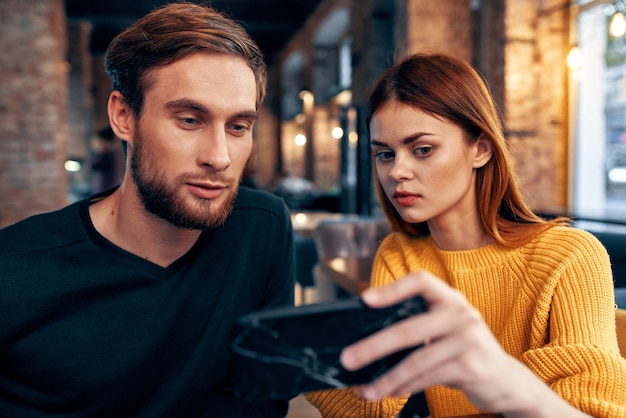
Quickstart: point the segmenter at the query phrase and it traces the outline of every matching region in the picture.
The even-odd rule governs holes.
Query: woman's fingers
[[[456,310],[442,311],[429,314],[437,324],[432,330],[427,320],[426,332],[434,337],[422,347],[414,351],[401,362],[374,382],[359,389],[367,399],[379,399],[384,396],[398,396],[411,392],[419,392],[428,387],[441,384],[461,388],[483,378],[485,374],[483,368],[492,356],[484,354],[485,349],[490,350],[494,349],[499,350],[499,346],[483,347],[492,345],[490,341],[493,337],[480,318],[470,310],[465,314],[456,314]],[[407,335],[412,331],[398,329],[398,335]],[[393,331],[391,326],[387,331]],[[389,341],[385,336],[380,336]],[[364,350],[370,349],[364,346]]]
[[[359,388],[367,399],[379,399],[385,396],[400,396],[404,394],[418,392],[432,386],[442,384],[470,392],[485,382],[493,380],[494,370],[493,364],[499,364],[498,358],[504,354],[496,343],[491,343],[492,336],[486,326],[475,326],[471,323],[465,322],[466,327],[464,331],[460,328],[443,336],[431,343],[413,352],[395,367],[370,384]]]
[[[431,386],[443,384],[463,390],[469,393],[481,392],[495,382],[502,380],[502,376],[497,376],[492,365],[500,363],[507,357],[480,315],[461,294],[427,272],[416,272],[388,286],[369,290],[362,297],[370,306],[377,307],[387,306],[417,295],[424,297],[428,306],[428,312],[404,320],[374,334],[344,349],[341,360],[345,368],[354,370],[402,349],[424,345],[407,356],[404,360],[373,383],[356,388],[364,398],[375,400],[387,396],[398,396],[411,392],[417,392]]]
[[[403,278],[385,286],[367,289],[362,293],[361,297],[370,307],[378,308],[388,306],[398,303],[413,296],[420,295],[426,299],[429,304],[437,302],[441,296],[441,292],[456,292],[439,279],[427,271],[418,271],[409,274]]]
[[[406,319],[367,337],[347,347],[342,351],[341,358],[341,362],[346,369],[351,370],[359,369],[371,363],[376,360],[387,356],[398,351],[420,345],[425,341],[429,334],[423,327],[428,324],[427,313]]]
[[[373,400],[379,400],[386,396],[399,396],[409,393],[419,392],[430,386],[437,384],[440,377],[436,372],[446,361],[456,355],[459,349],[459,345],[446,344],[446,341],[427,345],[414,351],[401,362],[374,382],[357,388],[357,392],[366,399]]]
[[[369,290],[363,295],[365,302],[374,307],[382,307],[391,305],[416,295],[421,295],[425,298],[429,311],[404,320],[359,341],[343,350],[341,360],[343,366],[350,370],[358,369],[378,359],[403,349],[414,347],[441,337],[451,332],[457,325],[459,318],[458,310],[462,312],[462,307],[466,302],[456,291],[450,288],[438,279],[426,272],[417,272],[386,287]],[[449,309],[444,309],[446,299],[450,299]]]

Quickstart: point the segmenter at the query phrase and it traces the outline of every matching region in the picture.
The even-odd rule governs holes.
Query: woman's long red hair
[[[476,141],[481,135],[492,143],[493,155],[489,162],[476,171],[476,188],[478,208],[481,222],[486,231],[499,243],[511,247],[522,245],[544,230],[553,226],[568,224],[569,219],[562,217],[546,220],[535,214],[525,202],[519,187],[503,131],[499,113],[487,86],[479,74],[466,62],[446,54],[430,51],[411,55],[385,72],[370,96],[366,121],[368,128],[372,117],[380,107],[392,100],[409,105],[434,116],[443,118],[456,124],[465,130],[469,141]],[[412,224],[403,220],[383,191],[380,181],[376,178],[375,185],[382,208],[394,230],[417,236],[430,233],[425,223]],[[372,158],[374,168],[377,162]]]

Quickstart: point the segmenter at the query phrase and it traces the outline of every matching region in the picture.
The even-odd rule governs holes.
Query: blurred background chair
[[[295,255],[296,282],[295,303],[297,305],[309,303],[311,298],[309,295],[310,291],[315,287],[315,281],[313,275],[313,270],[318,261],[317,251],[314,238],[307,236],[297,235],[294,235]]]
[[[318,224],[322,221],[332,219],[337,220],[357,216],[321,211],[292,211],[291,216],[294,233],[296,284],[294,296],[296,305],[311,303],[315,301],[315,281],[313,275],[313,269],[319,259],[313,233]]]
[[[313,233],[319,261],[314,267],[313,274],[317,293],[318,301],[327,301],[345,297],[358,293],[359,286],[367,285],[369,281],[369,273],[371,269],[371,264],[380,242],[392,231],[386,219],[380,218],[359,216],[337,220],[325,220],[319,223]],[[340,265],[342,269],[350,268],[358,269],[352,274],[333,269],[334,275],[329,275],[329,267]],[[347,286],[340,286],[341,282],[349,284]]]

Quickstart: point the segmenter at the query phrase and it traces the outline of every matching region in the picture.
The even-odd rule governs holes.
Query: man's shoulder
[[[264,211],[277,217],[282,218],[288,214],[288,210],[283,199],[267,191],[256,189],[252,189],[242,186],[239,191],[234,207],[234,211]]]
[[[0,229],[0,252],[1,256],[5,256],[26,251],[36,251],[42,249],[67,245],[71,242],[77,240],[75,232],[80,222],[80,213],[78,207],[78,202],[58,210],[34,215]]]

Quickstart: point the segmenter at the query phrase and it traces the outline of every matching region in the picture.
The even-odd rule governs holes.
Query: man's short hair
[[[146,73],[155,67],[167,65],[195,53],[204,52],[229,55],[245,59],[255,76],[257,92],[257,109],[261,104],[266,94],[267,70],[262,52],[242,26],[229,17],[207,6],[188,3],[177,3],[164,6],[153,11],[137,21],[114,38],[107,49],[105,57],[105,68],[111,79],[113,90],[119,91],[136,116],[140,115],[142,109],[144,90],[147,84]]]

